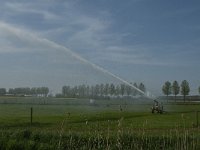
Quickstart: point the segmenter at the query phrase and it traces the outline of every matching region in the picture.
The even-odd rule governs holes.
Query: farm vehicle
[[[151,109],[153,114],[154,113],[156,112],[162,114],[164,112],[162,103],[160,103],[156,100],[154,100],[154,104]]]

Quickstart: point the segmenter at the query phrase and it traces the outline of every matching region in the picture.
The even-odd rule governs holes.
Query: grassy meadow
[[[197,125],[197,120],[196,111],[200,110],[200,104],[196,103],[169,103],[163,102],[165,113],[161,114],[151,114],[151,106],[153,105],[153,101],[142,101],[118,100],[97,100],[91,103],[90,99],[46,98],[17,97],[0,97],[0,149],[200,149],[200,131]],[[33,121],[31,125],[30,121],[30,112],[31,106],[33,109]],[[200,111],[198,118],[200,123]]]

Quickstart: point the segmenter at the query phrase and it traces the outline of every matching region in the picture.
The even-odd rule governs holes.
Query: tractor
[[[152,113],[156,113],[155,112],[162,114],[164,112],[162,103],[160,103],[156,100],[154,100],[154,104],[151,109],[152,109]]]

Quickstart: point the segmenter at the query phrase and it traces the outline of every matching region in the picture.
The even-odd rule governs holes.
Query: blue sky
[[[200,84],[199,55],[200,57],[200,2],[197,0],[169,0],[165,1],[161,0],[68,0],[37,0],[33,1],[21,0],[14,0],[12,1],[2,0],[0,7],[0,48],[1,86],[7,88],[21,86],[48,86],[53,90],[58,92],[63,85],[83,84],[92,84],[102,82],[118,82],[109,76],[95,69],[83,61],[79,61],[75,55],[77,54],[88,61],[100,66],[113,73],[130,82],[143,82],[147,86],[148,90],[157,95],[161,94],[161,87],[166,80],[172,81],[176,80],[180,82],[185,79],[189,81],[191,88],[191,94],[198,94],[197,89]]]

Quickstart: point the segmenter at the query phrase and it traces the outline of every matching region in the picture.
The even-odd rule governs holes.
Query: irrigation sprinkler
[[[160,103],[156,100],[154,100],[154,104],[151,109],[152,109],[152,113],[156,112],[161,114],[165,111],[163,111],[163,107],[162,103]]]

